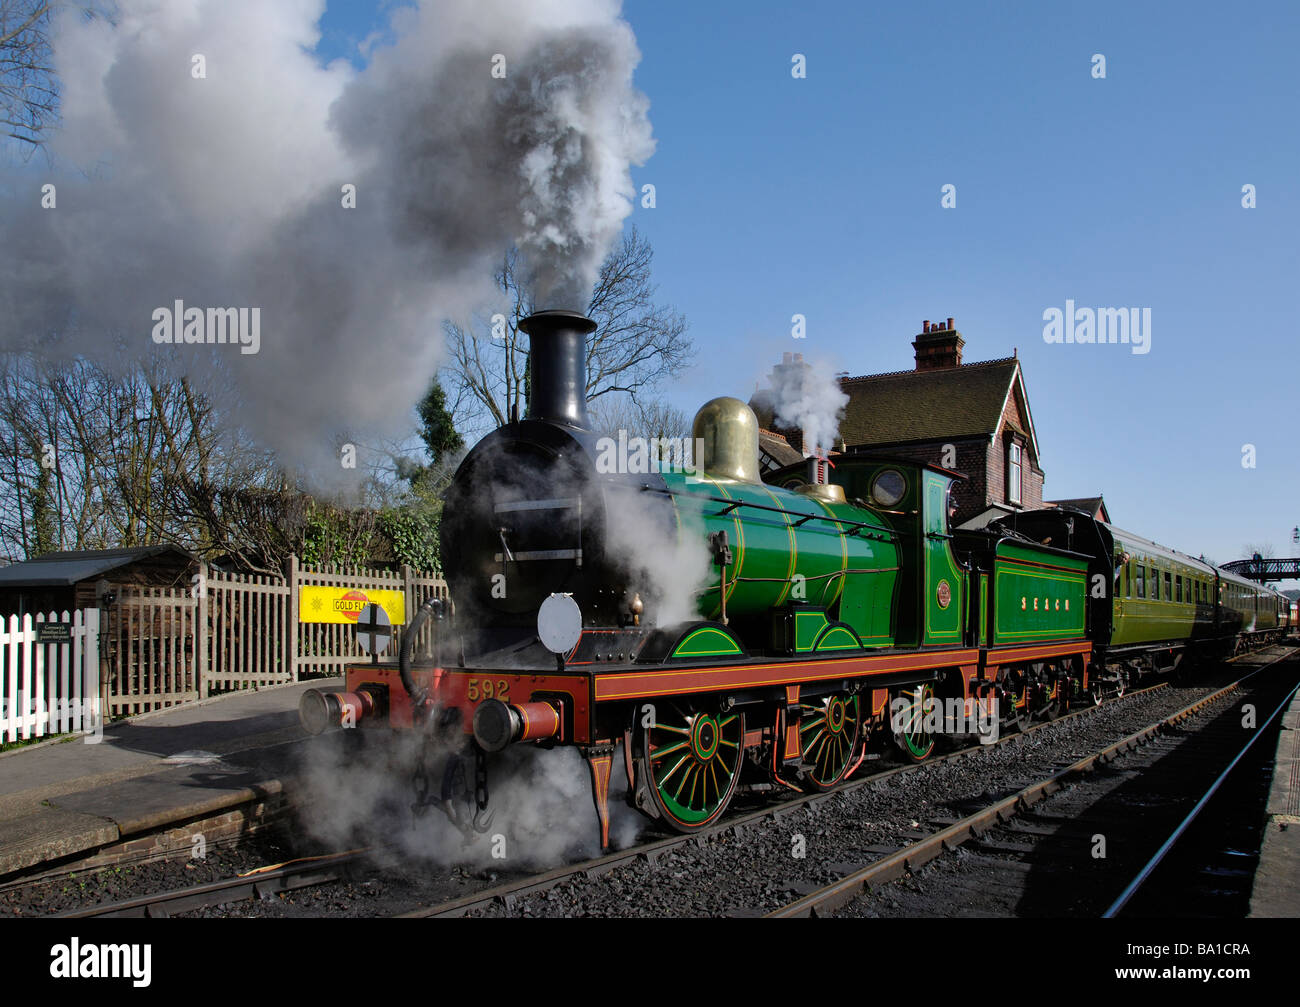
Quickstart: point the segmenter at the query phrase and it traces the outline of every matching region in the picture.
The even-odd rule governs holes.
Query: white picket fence
[[[100,610],[92,608],[83,611],[42,614],[0,618],[0,740],[10,742],[72,732],[91,732],[102,726],[101,711],[99,646]],[[37,643],[37,627],[46,623],[72,623],[68,641]]]

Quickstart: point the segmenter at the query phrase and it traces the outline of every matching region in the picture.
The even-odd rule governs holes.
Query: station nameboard
[[[356,624],[361,611],[368,603],[381,606],[395,626],[405,625],[405,595],[399,590],[366,589],[328,586],[302,585],[300,589],[299,604],[299,623],[325,623]]]

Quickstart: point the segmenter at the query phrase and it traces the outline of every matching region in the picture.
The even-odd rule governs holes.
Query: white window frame
[[[1022,501],[1023,456],[1021,446],[1018,442],[1012,441],[1008,446],[1008,503],[1020,505]]]

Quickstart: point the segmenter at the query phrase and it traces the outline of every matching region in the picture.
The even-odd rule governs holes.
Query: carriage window
[[[1181,575],[1176,575],[1174,579],[1175,595],[1174,600],[1180,603],[1183,601],[1183,584]]]
[[[1164,587],[1163,596],[1164,600],[1169,601],[1173,600],[1171,574],[1168,572],[1164,572]]]
[[[1150,568],[1149,579],[1150,599],[1155,600],[1160,600],[1160,571],[1153,566]]]
[[[1145,598],[1145,569],[1141,564],[1136,567],[1135,578],[1136,598]]]

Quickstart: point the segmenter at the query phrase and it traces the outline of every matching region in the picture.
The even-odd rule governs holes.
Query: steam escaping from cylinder
[[[168,0],[117,0],[115,20],[80,18],[70,5],[57,20],[54,35],[55,70],[61,83],[62,121],[45,158],[6,157],[0,201],[0,349],[31,348],[43,357],[82,354],[112,363],[166,358],[212,395],[231,382],[242,422],[287,463],[339,477],[338,439],[344,432],[359,441],[407,434],[410,407],[422,396],[439,362],[441,322],[495,304],[494,272],[508,247],[517,247],[538,306],[585,305],[600,264],[632,206],[631,168],[653,153],[646,99],[631,84],[639,53],[617,0],[426,0],[395,9],[389,26],[362,47],[369,63],[360,71],[341,61],[322,66],[313,56],[325,0]]]

